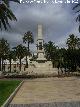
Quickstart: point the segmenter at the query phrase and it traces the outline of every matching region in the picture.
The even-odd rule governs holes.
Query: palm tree
[[[9,4],[10,1],[18,2],[19,4],[19,1],[17,0],[2,0],[2,2],[0,4],[0,27],[1,31],[4,26],[5,30],[6,30],[9,25],[10,28],[9,21],[10,19],[12,22],[12,20],[16,21],[17,20],[15,16],[11,10]]]
[[[57,46],[55,46],[55,44],[53,42],[49,41],[49,42],[44,44],[44,47],[45,55],[47,59],[47,60],[51,60],[53,64],[53,67],[56,67],[57,63],[57,58],[58,60],[57,56],[58,58],[57,51]]]
[[[78,37],[73,34],[72,34],[68,36],[70,37],[68,38],[66,43],[69,49],[76,49],[78,44],[79,39],[77,38]]]
[[[26,57],[26,66],[24,67],[28,68],[28,65],[27,56],[31,54],[29,50],[28,52],[28,50],[24,45],[24,54]]]
[[[28,31],[28,32],[24,34],[23,41],[23,43],[26,43],[27,41],[28,45],[28,53],[30,51],[29,48],[30,42],[32,44],[34,42],[33,37],[33,35],[31,31]]]
[[[15,49],[17,58],[19,58],[20,64],[20,72],[21,70],[21,60],[25,55],[25,46],[24,46],[21,44],[16,47],[13,48]]]
[[[3,70],[3,61],[9,50],[9,43],[7,41],[7,39],[6,41],[3,37],[0,41],[0,71],[1,69],[1,59],[2,61],[2,72]]]
[[[46,57],[49,61],[51,59],[52,61],[54,54],[54,53],[56,49],[56,47],[53,42],[49,41],[49,42],[44,44],[44,49],[45,51]]]
[[[67,61],[68,65],[67,68],[68,66],[69,71],[74,72],[72,71],[76,71],[77,67],[78,66],[79,66],[78,60],[79,62],[78,58],[79,60],[80,58],[79,59],[80,55],[77,53],[79,53],[80,43],[80,38],[79,38],[73,34],[68,36],[70,37],[67,39],[67,43],[66,43],[68,47],[66,54],[65,61]]]

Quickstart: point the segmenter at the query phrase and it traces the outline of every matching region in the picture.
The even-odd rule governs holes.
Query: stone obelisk
[[[44,56],[44,50],[43,43],[44,45],[43,34],[42,25],[41,26],[39,23],[38,28],[37,32],[38,30],[37,35],[37,53],[38,57],[37,60],[46,60],[46,58]]]
[[[43,36],[42,25],[38,24],[38,28],[37,35],[38,36],[37,39],[43,39]]]

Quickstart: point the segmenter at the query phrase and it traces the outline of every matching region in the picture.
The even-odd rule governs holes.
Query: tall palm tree
[[[3,63],[4,59],[7,54],[9,50],[9,43],[7,41],[7,39],[6,41],[3,37],[1,40],[0,38],[0,71],[1,69],[1,59],[2,61],[2,72],[3,70]]]
[[[30,51],[29,47],[30,43],[32,44],[34,42],[33,35],[31,31],[28,31],[28,32],[24,34],[23,41],[23,43],[26,43],[27,41],[28,47],[28,53]]]
[[[9,25],[10,28],[9,21],[10,19],[12,22],[12,20],[16,21],[17,20],[15,16],[11,10],[9,4],[10,1],[18,2],[19,4],[19,1],[17,0],[2,0],[0,4],[0,27],[1,31],[4,26],[5,30],[6,30]]]
[[[21,44],[16,47],[13,48],[15,49],[17,58],[19,58],[20,66],[20,72],[21,70],[21,60],[25,55],[25,46],[24,46]]]
[[[24,67],[28,68],[28,65],[27,56],[31,54],[29,50],[28,52],[28,50],[24,45],[24,54],[26,57],[26,66]]]

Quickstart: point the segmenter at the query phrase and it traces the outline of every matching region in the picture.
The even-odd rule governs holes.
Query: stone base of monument
[[[40,61],[31,61],[30,65],[29,63],[29,68],[26,68],[26,71],[27,75],[48,75],[46,76],[51,75],[53,76],[58,75],[58,69],[57,68],[53,68],[52,66],[52,62],[50,61],[46,61],[42,60]]]
[[[45,75],[49,76],[47,75],[57,76],[58,74],[58,69],[57,68],[47,69],[36,68],[32,69],[34,68],[28,68],[27,70],[26,68],[27,75]]]
[[[49,68],[47,69],[52,68],[52,62],[51,61],[43,60],[37,60],[35,61],[31,61],[29,65],[29,68],[38,68],[42,69],[40,68],[44,69]]]
[[[50,76],[48,75],[57,76],[58,74],[58,69],[57,68],[53,68],[52,66],[52,62],[50,61],[33,61],[29,64],[29,68],[26,68],[26,74],[29,75],[45,75]]]

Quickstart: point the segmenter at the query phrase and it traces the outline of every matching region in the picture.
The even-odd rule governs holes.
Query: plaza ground
[[[12,101],[11,104],[28,104],[41,103],[45,103],[60,102],[80,102],[80,78],[74,77],[67,77],[61,78],[56,77],[52,78],[40,78],[29,80],[24,80],[24,82],[20,89],[15,96]]]

